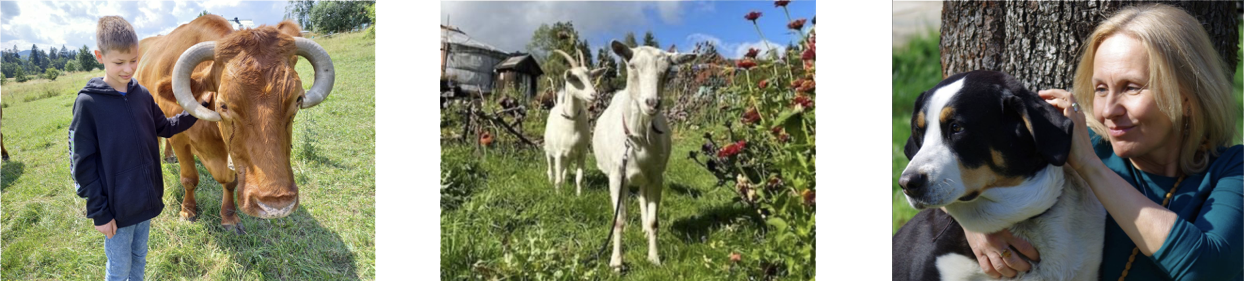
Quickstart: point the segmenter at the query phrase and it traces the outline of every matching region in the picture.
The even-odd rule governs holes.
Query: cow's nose
[[[650,98],[645,100],[646,104],[653,109],[659,109],[661,104],[660,99],[652,98]]]
[[[924,173],[916,172],[910,173],[905,173],[899,178],[899,183],[903,190],[904,194],[911,195],[919,192],[926,187],[928,181],[927,177]]]

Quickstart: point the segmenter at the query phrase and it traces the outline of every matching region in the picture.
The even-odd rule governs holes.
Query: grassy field
[[[178,213],[183,195],[177,164],[163,164],[165,191],[165,211],[152,220],[145,276],[151,280],[201,279],[220,280],[256,280],[260,279],[309,280],[374,279],[375,173],[374,165],[375,119],[375,61],[374,40],[357,33],[315,39],[331,54],[338,73],[332,96],[317,107],[299,113],[293,129],[292,167],[300,190],[301,207],[286,218],[267,220],[241,215],[247,235],[236,235],[220,227],[221,186],[199,165],[201,180],[196,193],[200,215],[197,222],[180,221]],[[103,236],[93,229],[91,221],[84,217],[85,201],[74,194],[65,137],[76,92],[92,77],[103,76],[101,71],[68,73],[53,81],[42,79],[20,83],[5,81],[0,102],[4,108],[4,141],[13,158],[3,164],[0,209],[3,256],[0,279],[70,280],[101,279],[104,272]],[[313,82],[313,70],[304,58],[297,67],[306,88]]]
[[[910,121],[915,99],[919,94],[937,84],[941,79],[937,31],[931,31],[925,36],[912,40],[905,46],[895,49],[893,53],[893,69],[892,164],[892,232],[896,232],[899,228],[918,212],[907,203],[898,184],[898,177],[909,161],[903,153],[905,143],[910,134]],[[1234,90],[1237,108],[1244,112],[1244,62],[1236,66],[1234,81]],[[1244,114],[1237,118],[1237,125],[1244,124]],[[1241,57],[1244,58],[1244,45],[1241,45]],[[1241,25],[1240,31],[1244,36],[1244,25]]]
[[[627,197],[627,224],[623,241],[627,271],[619,276],[608,267],[611,245],[595,262],[582,262],[594,255],[605,240],[612,211],[606,178],[595,166],[592,156],[588,157],[582,196],[575,196],[572,183],[556,191],[546,177],[543,149],[503,147],[489,150],[486,157],[477,156],[473,146],[442,142],[442,169],[471,173],[464,190],[453,190],[451,201],[442,196],[441,233],[441,278],[446,280],[477,279],[506,276],[522,279],[555,278],[594,278],[636,280],[700,280],[721,279],[731,275],[729,255],[745,249],[732,249],[723,245],[754,245],[763,226],[743,204],[732,201],[738,196],[729,188],[715,186],[716,179],[701,166],[687,158],[688,151],[698,150],[705,128],[673,128],[674,147],[666,177],[660,213],[659,247],[663,264],[655,267],[647,261],[647,241],[639,223],[638,203],[634,196]],[[531,136],[542,136],[543,127],[527,126]],[[543,125],[542,115],[532,119]],[[565,275],[554,277],[559,272]]]

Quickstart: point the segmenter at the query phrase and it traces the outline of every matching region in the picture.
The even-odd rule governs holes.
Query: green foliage
[[[292,19],[304,30],[316,30],[312,20],[311,19],[311,13],[315,5],[315,1],[289,1],[285,9],[284,19]]]
[[[17,82],[22,83],[20,82],[25,82],[31,79],[26,73],[26,71],[21,67],[17,67],[15,72],[15,76],[14,77]]]
[[[639,45],[633,32],[627,32],[622,42],[626,45],[632,48],[636,47],[640,46]]]
[[[74,60],[70,60],[66,63],[64,68],[66,73],[71,72],[75,72],[80,70],[80,63],[75,58]]]
[[[915,99],[924,91],[934,86],[942,80],[939,48],[940,36],[936,30],[929,30],[924,34],[913,38],[904,46],[894,49],[892,56],[892,98],[892,175],[892,232],[896,231],[919,211],[908,204],[898,184],[898,177],[909,162],[902,150],[910,133],[910,123]]]
[[[367,10],[369,6],[374,5],[375,2],[369,1],[318,1],[312,9],[309,16],[315,31],[323,33],[334,33],[350,31],[355,28],[359,28],[365,24],[370,24],[372,20],[369,15]]]
[[[740,116],[725,120],[725,130],[705,136],[706,142],[697,154],[692,151],[692,157],[704,157],[705,167],[738,196],[738,200],[759,214],[768,226],[760,245],[744,255],[753,258],[745,261],[744,270],[748,275],[769,277],[788,276],[800,280],[812,279],[815,274],[815,153],[815,71],[812,60],[804,61],[779,62],[774,60],[762,59],[755,61],[757,66],[749,70],[736,67],[734,83],[722,90],[722,95],[735,102],[727,102],[726,116]],[[801,50],[792,50],[786,57],[797,57],[805,50],[815,50],[815,34],[801,40]]]
[[[576,49],[584,55],[584,59],[587,60],[588,68],[592,68],[591,52],[586,40],[582,40],[572,22],[558,22],[551,25],[543,24],[532,33],[531,41],[527,44],[526,49],[535,56],[546,75],[554,80],[553,85],[547,85],[553,87],[563,84],[563,72],[569,68],[569,64],[562,56],[555,54],[552,50],[561,50],[573,57],[577,56]]]
[[[2,72],[4,78],[15,78],[17,70],[22,68],[19,62],[9,62],[5,61],[0,68],[0,72]]]
[[[91,71],[98,68],[102,69],[102,65],[95,59],[93,52],[85,44],[78,52],[77,60],[79,63],[80,70],[85,71]]]
[[[203,16],[211,14],[206,10],[203,10],[201,13],[196,16],[197,19],[197,17],[201,17]]]
[[[46,78],[53,81],[60,75],[60,71],[54,68],[48,68],[42,76]]]
[[[442,210],[454,210],[473,193],[475,189],[479,188],[486,176],[479,163],[478,158],[448,157],[448,154],[442,154],[441,161],[441,206]]]

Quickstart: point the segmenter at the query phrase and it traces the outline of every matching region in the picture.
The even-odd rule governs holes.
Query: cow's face
[[[940,207],[957,202],[972,201],[994,188],[1019,186],[1051,164],[1061,166],[1065,161],[1070,147],[1071,121],[1009,76],[1002,73],[977,71],[952,76],[918,97],[911,123],[912,133],[905,147],[905,154],[911,161],[901,175],[899,182],[910,204],[917,209]]]
[[[660,91],[664,86],[672,66],[689,62],[696,57],[696,54],[682,54],[665,52],[653,47],[643,46],[631,48],[624,44],[615,40],[611,44],[613,51],[623,58],[627,72],[627,89],[634,93],[631,97],[639,106],[642,113],[649,116],[655,115],[660,108],[661,100]]]
[[[230,36],[218,43],[216,61],[221,71],[215,106],[222,120],[218,124],[240,180],[237,191],[240,209],[249,215],[264,218],[283,217],[292,212],[298,204],[298,188],[293,176],[290,159],[293,122],[305,98],[302,82],[294,68],[296,61],[293,38],[262,30],[243,30],[255,35]]]
[[[328,95],[333,82],[331,60],[321,48],[308,40],[295,37],[298,33],[296,26],[290,29],[287,22],[277,27],[264,27],[236,31],[217,41],[206,52],[197,45],[187,50],[174,69],[173,90],[183,108],[200,118],[217,123],[239,179],[236,191],[239,208],[246,214],[262,218],[278,218],[290,215],[299,203],[298,190],[290,164],[291,144],[294,119],[300,110],[316,105]],[[298,74],[294,69],[298,56],[306,56],[316,70],[315,86],[305,92]],[[203,60],[212,60],[211,74],[178,81],[181,77],[190,76],[189,71],[179,70],[183,64],[194,65]],[[212,104],[215,110],[200,107],[191,95],[191,88],[195,94],[201,91],[216,91]]]

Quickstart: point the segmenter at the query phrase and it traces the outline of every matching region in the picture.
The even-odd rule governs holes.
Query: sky
[[[274,25],[283,20],[286,1],[252,2],[230,1],[182,2],[143,2],[121,1],[85,2],[66,1],[62,2],[4,1],[0,3],[0,49],[10,50],[16,45],[19,50],[29,50],[33,44],[45,51],[53,46],[59,49],[62,45],[70,49],[79,49],[84,45],[95,50],[95,29],[100,16],[118,15],[129,21],[140,39],[161,34],[167,34],[181,24],[188,23],[204,10],[227,18],[252,19],[256,27],[265,24]]]
[[[634,32],[641,45],[644,33],[651,30],[664,50],[673,44],[683,53],[693,49],[696,42],[709,41],[715,44],[719,53],[728,58],[739,58],[749,47],[764,50],[761,39],[751,21],[745,20],[744,15],[753,10],[763,13],[757,22],[766,38],[774,48],[784,49],[787,43],[796,39],[785,26],[789,21],[783,9],[774,6],[772,1],[689,1],[625,2],[441,2],[441,22],[457,27],[474,39],[494,46],[506,52],[524,51],[532,33],[542,24],[552,24],[561,21],[571,21],[579,34],[587,40],[593,53],[612,39],[622,41],[628,31]],[[791,1],[788,6],[792,19],[806,18],[805,31],[812,26],[811,20],[815,13],[815,1]]]

